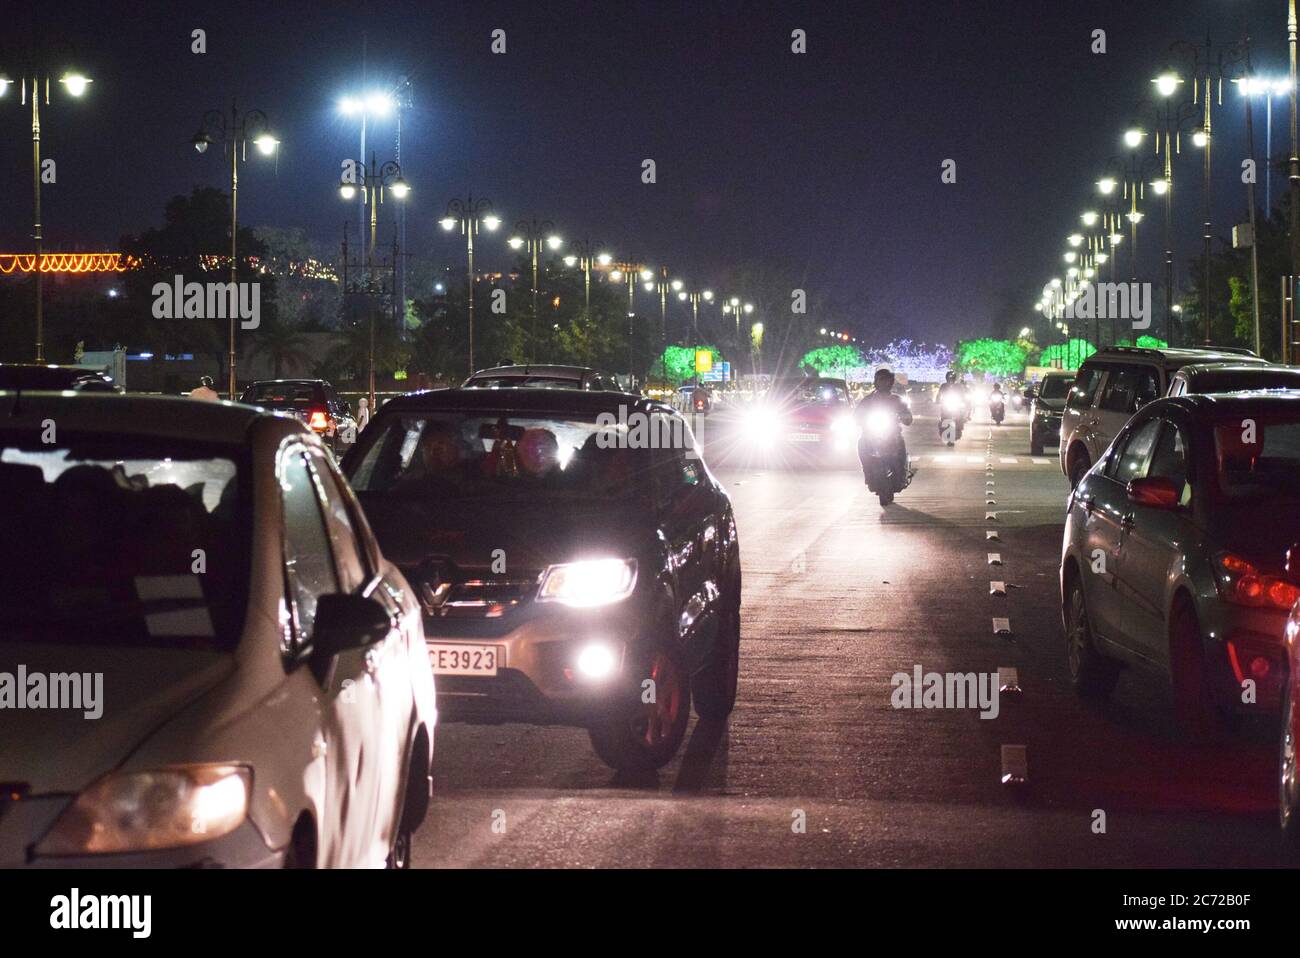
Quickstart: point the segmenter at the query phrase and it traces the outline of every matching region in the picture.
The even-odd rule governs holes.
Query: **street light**
[[[273,154],[279,142],[270,132],[266,115],[261,110],[251,110],[240,113],[233,98],[229,115],[216,109],[206,111],[201,118],[199,129],[191,141],[200,154],[205,154],[209,146],[218,143],[229,149],[231,194],[230,267],[232,288],[237,282],[237,211],[238,159],[247,159],[247,143],[251,140],[263,155]],[[233,401],[236,397],[237,388],[236,323],[235,311],[231,309],[228,327],[228,398]]]
[[[40,110],[41,88],[43,84],[45,103],[49,105],[50,75],[34,68],[30,73],[25,71],[21,80],[21,104],[26,106],[29,80],[31,85],[33,180],[34,195],[35,299],[35,362],[44,363],[43,322],[43,272],[41,268],[43,253],[43,240],[41,206]],[[78,98],[84,94],[91,80],[80,73],[66,71],[57,81],[71,97]],[[0,98],[4,95],[9,85],[15,81],[0,73]]]
[[[523,248],[531,258],[532,281],[531,288],[531,312],[528,355],[529,360],[533,361],[536,345],[536,329],[538,310],[538,273],[539,267],[538,254],[543,244],[552,251],[558,250],[563,244],[562,239],[554,233],[554,223],[549,220],[539,220],[535,217],[530,220],[520,219],[515,226],[516,233],[508,239],[508,246],[517,251]]]
[[[370,241],[366,259],[369,278],[373,282],[373,260],[377,236],[377,207],[382,202],[385,188],[401,201],[409,194],[409,186],[403,177],[400,165],[394,160],[385,162],[381,167],[373,154],[369,165],[359,161],[348,171],[343,174],[339,189],[344,200],[349,201],[356,195],[358,179],[361,186],[362,204],[370,206]],[[369,408],[374,410],[376,406],[375,383],[375,314],[374,301],[369,300],[368,390]]]
[[[609,272],[609,278],[615,282],[626,281],[628,289],[628,339],[629,383],[635,372],[634,347],[635,288],[638,282],[645,283],[648,291],[653,288],[650,282],[654,275],[654,271],[643,265],[621,264]]]
[[[566,266],[572,267],[576,265],[584,272],[584,307],[589,316],[590,306],[590,275],[593,262],[607,267],[612,261],[612,257],[606,252],[592,253],[598,244],[594,244],[588,239],[574,241],[572,245],[576,252],[565,256],[563,260]]]
[[[481,225],[492,232],[500,226],[500,218],[491,212],[492,204],[488,199],[473,199],[472,194],[464,200],[453,198],[448,204],[446,214],[439,222],[443,229],[449,232],[459,225],[467,241],[467,271],[468,289],[467,294],[468,316],[468,357],[470,375],[474,373],[474,292],[475,280],[473,262],[473,239]]]

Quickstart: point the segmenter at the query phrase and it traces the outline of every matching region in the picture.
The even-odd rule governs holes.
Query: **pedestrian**
[[[364,429],[370,420],[370,413],[368,399],[363,397],[358,400],[358,413],[356,419],[356,427],[358,432]]]
[[[200,380],[200,385],[189,393],[188,397],[208,401],[219,401],[220,397],[213,387],[213,379],[208,376],[202,376]]]

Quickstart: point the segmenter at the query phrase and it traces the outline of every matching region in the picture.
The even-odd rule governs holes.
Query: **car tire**
[[[1087,698],[1104,699],[1110,696],[1118,680],[1120,668],[1118,663],[1098,652],[1088,617],[1086,599],[1080,578],[1077,574],[1071,577],[1065,604],[1065,617],[1067,664],[1072,686],[1080,696]]]
[[[1090,456],[1086,450],[1080,448],[1069,458],[1069,476],[1072,489],[1077,487],[1092,467],[1092,462]]]
[[[1036,456],[1042,456],[1044,453],[1044,444],[1041,439],[1031,436],[1031,455]]]
[[[1281,717],[1282,726],[1279,741],[1279,823],[1286,846],[1295,853],[1300,853],[1300,781],[1297,776],[1297,749],[1300,745],[1300,714],[1296,710],[1293,682],[1288,677],[1283,691]]]
[[[671,633],[661,632],[660,637],[643,649],[641,666],[631,670],[634,700],[622,714],[589,728],[589,737],[594,750],[604,763],[617,771],[637,773],[654,772],[670,762],[681,745],[689,721],[691,704],[691,682],[683,651]],[[643,702],[643,677],[654,680],[654,703]]]
[[[713,721],[725,721],[733,710],[737,692],[739,665],[739,648],[741,636],[741,581],[738,572],[732,578],[719,619],[718,648],[711,661],[693,677],[691,687],[696,713],[702,719]]]
[[[1180,728],[1188,738],[1212,740],[1231,730],[1235,724],[1235,718],[1214,695],[1206,662],[1201,630],[1194,606],[1185,596],[1180,596],[1175,602],[1170,618],[1170,674],[1174,695],[1175,714]]]

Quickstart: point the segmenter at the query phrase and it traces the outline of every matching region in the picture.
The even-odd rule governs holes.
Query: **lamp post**
[[[23,73],[21,81],[21,104],[26,106],[29,81],[31,86],[33,180],[34,200],[34,228],[33,235],[35,255],[34,271],[35,277],[35,362],[44,363],[43,320],[43,233],[41,207],[40,100],[43,85],[45,102],[49,106],[50,75],[37,69]],[[91,80],[80,73],[69,72],[62,75],[58,81],[70,96],[77,98],[84,94]],[[4,96],[9,86],[14,82],[7,75],[0,73],[0,99]]]
[[[539,271],[538,257],[539,251],[543,244],[552,251],[558,250],[562,245],[562,239],[554,233],[554,224],[549,220],[519,220],[515,226],[515,235],[509,238],[508,245],[515,250],[525,249],[531,258],[531,309],[528,360],[533,361],[536,345],[536,328],[538,311]]]
[[[653,269],[629,264],[622,264],[609,272],[610,280],[617,282],[626,280],[628,292],[628,339],[629,385],[635,374],[634,363],[634,329],[635,305],[635,289],[638,282],[648,282],[654,275]]]
[[[590,280],[593,261],[603,266],[608,266],[612,261],[612,256],[606,252],[593,253],[599,244],[594,244],[588,239],[575,241],[572,245],[575,252],[565,256],[562,261],[570,268],[576,266],[584,272],[584,309],[589,319],[590,301]]]
[[[237,282],[237,206],[238,160],[247,158],[247,143],[251,139],[259,152],[268,156],[276,152],[279,142],[270,132],[266,115],[261,110],[251,110],[240,113],[233,98],[228,117],[223,111],[214,109],[204,113],[198,131],[191,142],[201,155],[214,143],[220,143],[230,154],[231,209],[230,252],[231,259],[230,272],[232,288]],[[228,337],[228,398],[233,401],[236,397],[237,385],[236,362],[236,319],[234,310],[230,310]]]
[[[449,202],[445,216],[439,221],[444,230],[451,231],[459,225],[467,240],[468,357],[470,375],[474,373],[474,290],[475,282],[473,262],[473,239],[481,224],[490,231],[495,231],[501,223],[499,217],[492,213],[492,203],[486,199],[474,199],[471,194],[464,201],[456,197]]]
[[[712,302],[713,294],[711,290],[683,290],[678,293],[679,300],[690,302],[692,310],[692,364],[694,373],[693,377],[696,386],[699,382],[698,373],[695,369],[696,361],[695,356],[697,352],[699,343],[698,324],[699,301]]]
[[[356,195],[359,185],[362,194],[361,203],[370,208],[369,227],[369,248],[366,255],[367,272],[372,283],[374,266],[373,261],[377,238],[377,207],[382,202],[385,189],[391,192],[396,199],[403,200],[409,193],[409,186],[403,178],[399,163],[393,159],[379,166],[373,152],[370,165],[357,161],[350,172],[345,172],[339,186],[339,193],[345,201],[351,201]],[[369,307],[368,389],[369,407],[373,411],[376,407],[375,384],[375,306],[372,298]]]
[[[662,267],[658,277],[651,281],[646,282],[644,286],[646,292],[659,292],[661,314],[660,343],[662,374],[663,378],[667,383],[666,356],[667,334],[666,329],[667,307],[669,290],[675,293],[682,291],[683,285],[681,280],[669,280],[667,267]]]
[[[739,297],[732,296],[723,304],[722,309],[724,314],[728,313],[732,315],[735,326],[735,335],[738,349],[742,347],[740,318],[742,314],[751,315],[754,311],[754,304],[747,302],[742,302]]]

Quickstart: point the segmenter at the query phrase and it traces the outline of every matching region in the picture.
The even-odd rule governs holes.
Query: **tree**
[[[844,345],[834,345],[811,350],[805,354],[800,362],[801,367],[812,367],[823,375],[843,374],[846,370],[859,368],[867,364],[860,350],[855,347]]]
[[[982,339],[959,341],[956,351],[956,362],[960,369],[972,371],[980,371],[1001,378],[1019,376],[1024,370],[1028,353],[1021,343],[983,337]]]
[[[1044,348],[1039,361],[1040,365],[1049,367],[1058,365],[1064,369],[1075,369],[1089,356],[1097,351],[1093,344],[1082,338],[1072,338],[1068,342],[1054,345]]]
[[[313,358],[300,328],[281,319],[272,322],[263,323],[255,330],[250,331],[246,334],[251,342],[248,348],[248,357],[264,356],[271,363],[273,370],[273,378],[280,379],[286,364],[302,367],[308,366]]]

